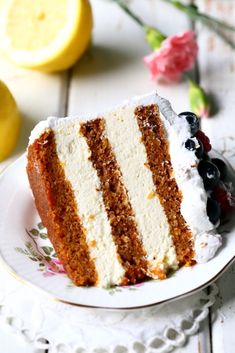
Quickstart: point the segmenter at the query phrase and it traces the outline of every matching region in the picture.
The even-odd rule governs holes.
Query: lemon
[[[1,5],[0,30],[0,36],[1,40],[0,47],[1,51],[14,63],[25,68],[35,69],[47,72],[51,72],[63,70],[72,66],[84,52],[90,41],[92,28],[92,11],[88,0],[2,0],[4,5]]]
[[[0,80],[0,161],[1,161],[8,157],[13,150],[16,144],[18,138],[20,126],[20,116],[18,110],[17,105],[11,93],[6,85]]]

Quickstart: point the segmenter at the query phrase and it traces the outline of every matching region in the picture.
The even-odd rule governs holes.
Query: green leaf
[[[17,251],[18,253],[25,254],[25,250],[21,248],[17,247],[16,246],[15,251]]]
[[[39,261],[38,260],[37,258],[30,256],[29,255],[29,259],[30,259],[35,262]]]
[[[208,117],[210,113],[210,104],[209,99],[206,93],[201,86],[200,86],[195,82],[192,80],[190,80],[189,85],[189,93],[190,107],[193,112],[200,117]]]
[[[46,256],[43,258],[47,261],[51,261],[51,257],[50,256]]]
[[[160,48],[162,43],[166,38],[159,30],[153,27],[145,25],[147,26],[144,27],[146,39],[150,47],[154,50],[158,49]]]
[[[74,286],[73,282],[69,282],[66,286],[68,290],[69,289],[75,288],[75,284]]]
[[[39,222],[37,225],[37,226],[39,229],[40,230],[44,229],[45,227],[42,222]]]
[[[119,288],[116,288],[115,291],[117,292],[121,292],[123,291]]]
[[[39,235],[39,231],[36,229],[34,228],[29,231],[33,236],[38,236]]]
[[[49,236],[45,233],[41,233],[40,231],[39,235],[41,239],[47,239],[48,237]]]
[[[29,241],[28,240],[25,244],[26,248],[31,252],[33,249],[34,251],[32,243]]]
[[[115,291],[113,290],[109,290],[108,293],[113,296],[115,293]]]
[[[51,254],[52,257],[57,258],[58,257],[56,253],[54,252],[55,253]]]
[[[42,250],[44,251],[46,255],[50,255],[53,251],[53,248],[49,246],[42,246]]]

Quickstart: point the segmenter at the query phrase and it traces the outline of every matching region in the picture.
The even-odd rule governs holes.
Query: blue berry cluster
[[[196,143],[194,139],[188,139],[185,143],[185,148],[191,151],[195,151],[196,156],[200,160],[198,164],[198,171],[200,176],[202,177],[205,189],[208,195],[207,206],[207,213],[210,220],[215,226],[221,217],[221,208],[219,202],[212,197],[212,193],[214,189],[226,179],[227,169],[226,165],[221,159],[215,158],[210,159],[208,155],[204,150],[203,142],[198,139],[197,136],[198,144]],[[200,127],[199,119],[194,113],[190,112],[183,112],[178,115],[188,121],[190,128],[192,138],[194,138]]]

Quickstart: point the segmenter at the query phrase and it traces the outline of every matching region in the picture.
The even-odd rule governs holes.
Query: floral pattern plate
[[[164,281],[152,280],[136,285],[121,287],[115,287],[106,289],[91,287],[75,287],[66,275],[47,236],[46,230],[41,222],[35,207],[34,202],[28,182],[25,169],[27,156],[23,155],[3,173],[0,179],[0,253],[3,265],[17,278],[49,295],[53,298],[70,304],[88,307],[119,309],[132,309],[154,305],[169,301],[201,289],[216,279],[235,258],[235,219],[225,222],[220,231],[223,235],[223,246],[212,260],[205,264],[182,268]]]

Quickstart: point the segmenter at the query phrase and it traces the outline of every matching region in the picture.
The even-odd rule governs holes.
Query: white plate
[[[26,165],[26,158],[24,154],[3,173],[0,179],[0,254],[7,269],[19,279],[49,294],[55,299],[68,303],[81,306],[117,309],[131,309],[153,305],[172,300],[200,289],[216,279],[235,258],[235,227],[230,222],[223,226],[223,246],[214,258],[206,264],[182,268],[169,278],[162,281],[151,280],[137,285],[104,289],[92,287],[75,287],[63,272],[63,267],[59,264],[53,249],[40,222],[38,214],[35,208],[25,169]]]

